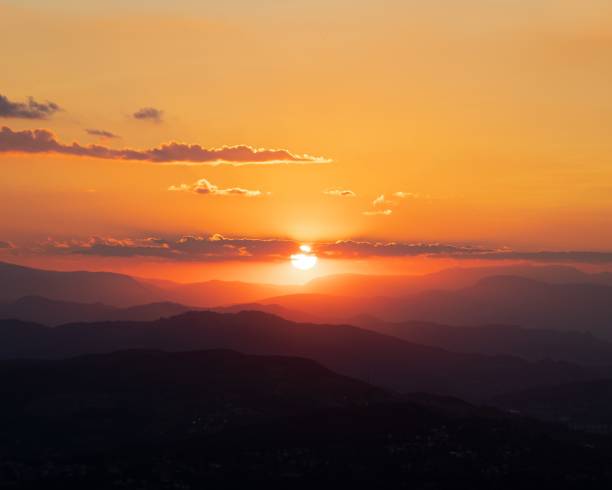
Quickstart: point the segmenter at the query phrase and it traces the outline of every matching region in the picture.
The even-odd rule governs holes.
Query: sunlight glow
[[[304,244],[299,247],[302,253],[294,254],[290,256],[291,263],[294,268],[300,270],[306,271],[312,269],[317,263],[318,259],[316,255],[312,254],[312,248],[308,245]]]

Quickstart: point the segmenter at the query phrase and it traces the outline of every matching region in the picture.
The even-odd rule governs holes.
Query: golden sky
[[[107,246],[147,247],[137,241],[154,237],[176,244],[183,236],[288,240],[311,243],[343,241],[446,244],[516,252],[599,252],[605,255],[583,261],[607,264],[612,241],[612,2],[600,0],[403,0],[349,0],[103,1],[34,0],[0,1],[0,51],[1,69],[0,132],[0,242],[12,262],[66,264],[57,244],[76,252],[69,265],[109,268],[106,249],[91,247],[92,239]],[[162,275],[177,278],[196,266],[153,253]],[[155,276],[143,265],[152,260],[146,251],[117,267]],[[164,162],[154,150],[172,142],[199,146],[167,150]],[[46,130],[44,145],[32,154],[35,129]],[[361,259],[405,256],[375,250],[356,257]],[[249,156],[227,157],[225,147],[244,147]],[[282,163],[256,150],[282,150]],[[222,275],[218,259],[206,269]],[[198,161],[173,161],[187,152]],[[29,96],[43,106],[43,114],[27,101]],[[138,150],[138,158],[126,157],[125,149]],[[199,154],[218,149],[210,159]],[[103,131],[118,137],[101,137]]]

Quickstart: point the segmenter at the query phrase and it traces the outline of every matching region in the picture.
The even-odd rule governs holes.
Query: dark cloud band
[[[150,257],[178,261],[280,261],[285,260],[298,249],[302,243],[292,239],[273,238],[227,237],[216,234],[209,236],[189,235],[174,239],[152,237],[119,239],[106,237],[93,237],[86,240],[75,240],[61,241],[49,240],[28,249],[14,250],[18,253],[31,253],[53,255],[82,255],[116,257]],[[438,243],[417,243],[361,241],[344,240],[333,242],[319,242],[310,244],[314,253],[323,258],[343,260],[350,259],[418,257],[482,260],[506,260],[557,263],[612,264],[612,252],[576,251],[539,251],[529,252],[489,249],[476,246]]]
[[[7,97],[0,94],[0,117],[10,118],[31,119],[46,119],[62,109],[58,105],[52,102],[46,102],[42,103],[37,101],[31,97],[25,102],[16,102],[10,101]]]
[[[141,150],[131,149],[116,149],[101,145],[89,145],[85,146],[75,142],[69,145],[59,142],[51,131],[44,129],[14,131],[7,127],[1,127],[0,132],[0,153],[52,153],[111,160],[117,160],[164,163],[203,164],[213,165],[222,164],[240,165],[259,164],[304,164],[329,163],[329,159],[307,155],[299,155],[283,149],[258,149],[246,145],[230,146],[208,149],[196,144],[188,144],[173,142],[154,148]]]

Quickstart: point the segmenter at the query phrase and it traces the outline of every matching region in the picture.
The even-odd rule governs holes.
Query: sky
[[[601,0],[390,0],[140,1],[0,0],[0,176],[0,260],[52,268],[104,269],[178,280],[196,280],[214,277],[278,282],[303,280],[313,275],[345,271],[401,273],[464,263],[524,261],[562,263],[606,269],[612,267],[612,62],[612,3]],[[292,271],[288,258],[304,242],[321,258],[315,272]]]

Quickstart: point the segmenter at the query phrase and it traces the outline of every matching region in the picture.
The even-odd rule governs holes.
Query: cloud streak
[[[8,118],[27,119],[47,119],[62,109],[58,105],[52,102],[38,102],[30,96],[26,102],[15,102],[11,101],[5,96],[0,94],[0,117]]]
[[[162,121],[163,117],[163,111],[152,107],[145,107],[138,110],[132,114],[132,117],[137,120],[144,121],[149,121],[158,123]]]
[[[390,209],[385,209],[381,210],[377,210],[365,211],[362,214],[366,216],[389,216],[394,212]]]
[[[331,189],[323,191],[323,193],[330,196],[339,197],[356,197],[357,195],[356,193],[351,190],[347,189]]]
[[[99,138],[106,139],[115,139],[119,138],[119,136],[109,131],[97,129],[85,129],[86,133],[92,136],[101,137]]]
[[[374,209],[365,211],[362,214],[366,216],[390,216],[393,212],[393,208],[399,206],[402,200],[417,196],[414,194],[400,191],[392,193],[391,198],[386,198],[385,194],[381,194],[374,199],[371,204]],[[378,208],[385,208],[383,209],[376,209]]]
[[[101,145],[82,145],[76,142],[69,144],[61,143],[51,131],[44,129],[14,131],[5,126],[0,129],[0,153],[50,154],[51,153],[110,160],[135,161],[141,162],[215,165],[224,164],[237,166],[246,165],[285,164],[313,164],[328,163],[332,160],[307,154],[299,155],[284,149],[260,149],[245,145],[230,146],[208,149],[196,144],[189,144],[173,142],[149,149],[116,149]]]
[[[268,193],[264,193],[259,190],[251,190],[238,187],[225,188],[225,189],[219,187],[211,183],[206,179],[201,179],[192,185],[182,184],[177,186],[173,185],[168,188],[169,191],[178,192],[192,192],[197,194],[206,195],[230,196],[249,197],[258,197]]]

